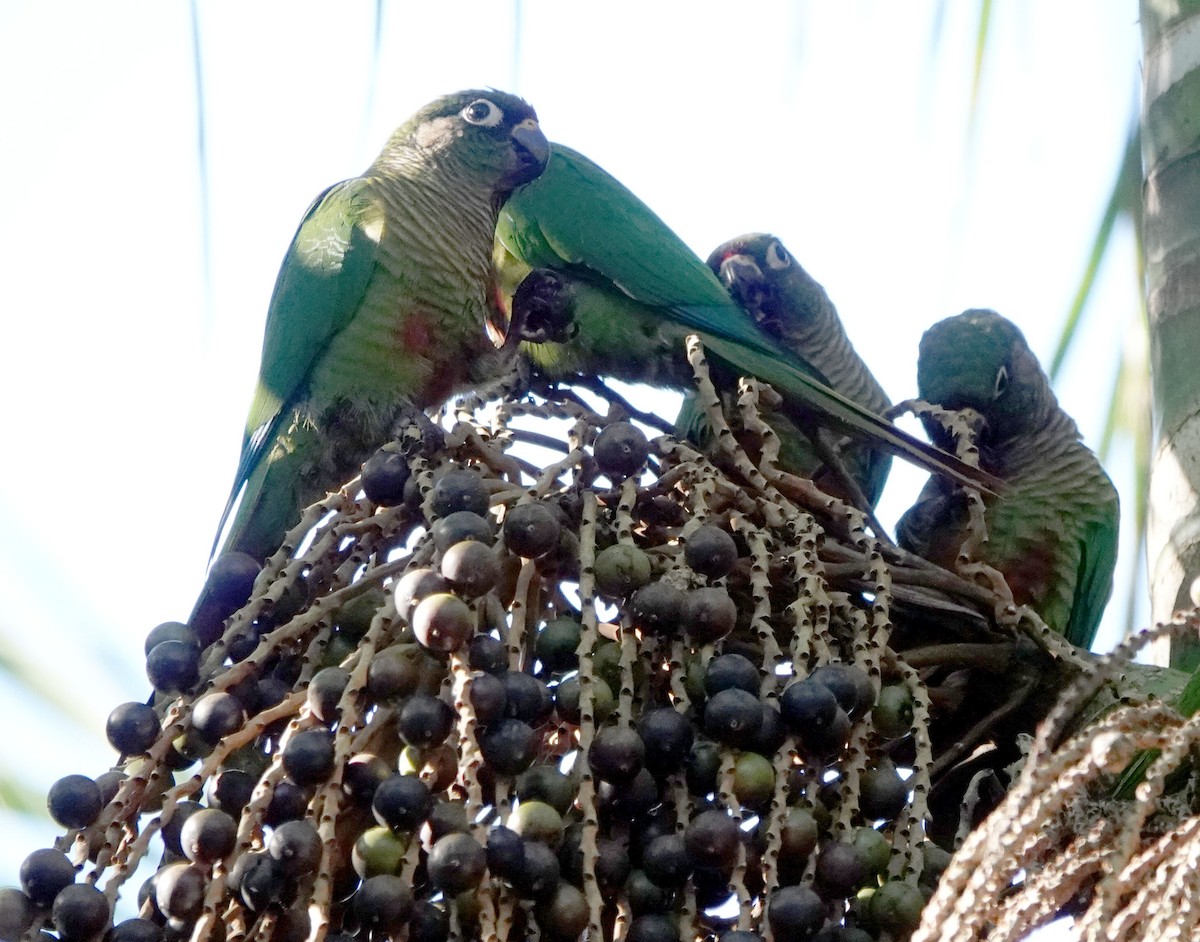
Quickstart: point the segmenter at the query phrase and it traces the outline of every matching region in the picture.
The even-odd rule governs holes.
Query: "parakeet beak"
[[[754,315],[760,312],[768,294],[768,284],[759,266],[753,259],[746,255],[734,254],[721,261],[718,271],[719,278],[736,302],[746,310]]]
[[[535,118],[527,118],[513,127],[511,134],[514,158],[514,165],[508,176],[506,181],[514,187],[530,181],[540,175],[545,168],[550,157],[550,145]]]

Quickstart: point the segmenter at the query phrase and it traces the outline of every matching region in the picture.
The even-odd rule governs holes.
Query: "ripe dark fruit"
[[[681,621],[684,632],[699,644],[713,643],[732,631],[736,623],[737,613],[736,605],[723,587],[701,587],[686,592],[681,610]]]
[[[104,893],[93,885],[84,883],[67,886],[54,898],[51,916],[54,926],[63,942],[88,942],[109,924],[111,914],[108,900]]]
[[[758,668],[747,658],[741,654],[731,653],[716,656],[709,661],[705,674],[704,683],[706,694],[710,697],[723,690],[733,688],[740,688],[757,696],[760,684],[760,676]]]
[[[190,718],[191,727],[206,743],[215,744],[225,736],[240,728],[245,719],[245,712],[241,703],[237,698],[226,692],[212,692],[196,698]]]
[[[186,863],[175,863],[159,869],[155,886],[155,900],[160,911],[171,920],[185,925],[195,920],[202,910],[205,890],[205,879],[203,873],[193,865]]]
[[[646,847],[642,855],[642,867],[648,877],[659,886],[674,888],[682,886],[691,874],[693,867],[683,836],[675,833],[655,837]]]
[[[417,568],[409,571],[397,581],[394,591],[395,602],[398,614],[404,619],[411,621],[413,611],[418,603],[427,597],[436,593],[450,592],[450,584],[441,573],[429,568]]]
[[[723,578],[730,573],[737,559],[737,550],[735,542],[729,533],[717,526],[707,524],[698,528],[688,539],[685,545],[684,557],[686,562],[694,571],[711,579]]]
[[[840,841],[835,841],[823,845],[818,852],[816,871],[818,884],[830,895],[840,897],[849,896],[861,887],[868,874],[860,853],[854,845]]]
[[[646,585],[636,590],[629,599],[627,610],[634,627],[645,634],[659,636],[678,635],[682,630],[680,624],[680,616],[685,592],[668,583],[660,580]]]
[[[431,533],[435,545],[440,552],[444,553],[457,544],[468,540],[480,542],[490,547],[494,539],[494,526],[490,518],[471,511],[457,511],[434,522],[431,528]]]
[[[469,690],[469,699],[479,725],[485,726],[503,717],[507,706],[507,695],[503,682],[493,674],[481,674],[471,679]]]
[[[444,551],[441,564],[441,573],[461,595],[472,600],[485,594],[495,586],[500,574],[499,562],[491,546],[473,539],[459,541]]]
[[[486,761],[495,771],[505,775],[516,775],[529,767],[536,755],[539,740],[537,735],[529,725],[519,720],[506,718],[493,723],[479,735],[480,749]]]
[[[805,737],[815,730],[828,728],[835,720],[839,706],[836,696],[825,686],[810,679],[805,679],[792,684],[785,689],[780,699],[780,711],[785,723],[793,732]]]
[[[787,731],[779,710],[768,703],[760,703],[762,718],[758,731],[751,740],[744,744],[744,748],[768,757],[773,756],[782,746],[786,739]]]
[[[821,759],[829,759],[836,756],[845,746],[851,729],[851,722],[845,711],[838,707],[832,723],[825,727],[813,727],[801,735],[802,743],[807,752]]]
[[[462,469],[452,469],[443,473],[434,484],[431,497],[431,506],[435,517],[445,517],[454,512],[464,510],[483,516],[487,515],[490,504],[488,490],[480,475],[473,471]]]
[[[315,826],[309,820],[299,819],[285,822],[274,829],[268,844],[268,851],[271,857],[280,863],[285,874],[289,876],[299,876],[306,873],[315,872],[320,861],[322,843]]]
[[[679,942],[679,931],[675,920],[669,916],[656,914],[647,914],[635,918],[630,925],[625,938],[627,942]]]
[[[709,741],[699,741],[694,744],[685,761],[685,777],[689,791],[694,795],[702,796],[715,791],[721,764],[720,748],[717,743]]]
[[[378,703],[409,695],[415,691],[420,680],[419,663],[415,646],[395,646],[387,648],[375,655],[368,666],[365,692],[373,702]]]
[[[427,785],[414,775],[393,775],[381,783],[376,789],[372,804],[373,813],[378,822],[398,830],[415,831],[433,808],[433,797]]]
[[[60,890],[75,881],[75,870],[65,854],[51,847],[32,851],[23,861],[19,870],[19,878],[22,890],[34,905],[43,908],[49,907]]]
[[[199,666],[200,652],[198,648],[185,642],[177,641],[164,641],[151,650],[146,659],[146,670],[147,676],[155,690],[169,694],[173,694],[188,690],[195,685],[199,677]]]
[[[83,828],[88,826],[98,817],[103,805],[99,786],[92,779],[82,775],[67,775],[55,782],[48,791],[47,808],[52,818],[61,825],[68,828]]]
[[[300,731],[291,737],[284,747],[282,753],[282,760],[285,771],[294,783],[301,787],[316,784],[327,779],[332,772],[334,765],[334,745],[332,733],[324,729],[310,729]]]
[[[455,717],[454,710],[449,704],[437,697],[419,693],[413,695],[406,700],[400,712],[397,722],[401,737],[408,744],[420,748],[424,748],[436,745],[444,741],[452,729]]]
[[[559,882],[549,898],[537,911],[538,922],[544,933],[551,938],[563,940],[574,940],[587,928],[589,916],[589,907],[586,899],[579,889],[567,883]]]
[[[307,693],[307,701],[313,715],[323,723],[331,724],[338,719],[338,705],[350,679],[350,672],[341,667],[334,666],[324,668],[316,672],[310,680]]]
[[[224,620],[244,605],[250,597],[256,579],[262,567],[260,563],[250,555],[240,552],[228,552],[220,555],[212,564],[190,623],[202,647],[206,647],[220,636]]]
[[[631,729],[624,727],[605,727],[597,732],[588,751],[588,763],[594,774],[602,780],[618,784],[630,781],[642,769],[645,753],[645,746],[638,734]]]
[[[712,809],[701,813],[688,823],[684,833],[684,837],[689,855],[696,867],[728,870],[736,860],[739,842],[739,831],[733,819],[722,810]]]
[[[475,617],[466,603],[456,596],[448,593],[438,593],[427,597],[418,604],[412,616],[413,632],[418,642],[432,651],[449,652],[456,650],[466,642],[474,631]]]
[[[582,627],[578,621],[568,618],[556,618],[547,622],[538,633],[535,643],[535,654],[548,671],[557,672],[572,670],[578,665],[579,657],[576,651],[580,642]]]
[[[149,919],[137,918],[131,918],[117,924],[105,938],[105,942],[162,942],[163,936],[163,930],[159,925]],[[0,936],[4,938],[8,936]]]
[[[543,843],[525,841],[525,865],[514,881],[514,887],[520,896],[537,900],[545,900],[551,897],[560,882],[561,867],[556,852]]]
[[[593,450],[597,463],[602,471],[611,477],[624,478],[634,474],[641,469],[649,455],[649,443],[644,433],[630,422],[616,422],[605,427],[598,435],[594,444]]]
[[[770,895],[767,910],[767,917],[773,933],[777,939],[808,939],[819,930],[824,920],[824,908],[821,898],[808,886],[790,886],[777,889]]]
[[[506,826],[500,825],[489,829],[486,850],[487,867],[492,874],[510,882],[516,881],[525,868],[525,841],[520,835]]]
[[[625,892],[632,912],[636,915],[666,912],[673,904],[674,892],[655,884],[640,868],[631,871],[625,885]]]
[[[809,679],[825,686],[834,694],[843,710],[852,718],[861,715],[870,709],[875,700],[875,693],[869,677],[862,669],[852,665],[840,663],[832,663],[818,667],[810,674]]]
[[[32,923],[35,913],[33,905],[27,896],[19,888],[0,888],[0,940],[19,940]]]
[[[553,698],[546,684],[540,680],[522,671],[508,671],[497,676],[504,688],[506,697],[506,715],[536,726],[548,717],[553,709]]]
[[[273,827],[285,821],[301,818],[306,814],[307,810],[308,799],[304,791],[299,785],[286,781],[281,781],[276,785],[264,816],[264,823]]]
[[[755,695],[739,688],[730,688],[719,692],[706,703],[704,711],[704,727],[707,734],[719,742],[735,746],[752,739],[757,734],[762,722],[762,712],[759,700]]]
[[[448,914],[436,905],[422,900],[414,903],[409,917],[408,942],[447,942],[450,930],[450,922]],[[327,942],[335,942],[332,937],[327,937]],[[347,937],[346,942],[353,942],[352,937]]]
[[[197,802],[192,800],[185,800],[177,803],[171,816],[160,829],[160,835],[167,849],[173,854],[182,856],[182,830],[188,819],[194,814],[202,810],[202,806]]]
[[[451,833],[437,840],[429,852],[427,865],[430,880],[444,892],[454,895],[472,889],[479,884],[486,870],[486,855],[482,846],[470,835],[463,833]]]
[[[409,882],[393,875],[378,875],[365,879],[354,895],[353,908],[364,932],[381,935],[391,935],[402,927],[410,914],[413,903],[412,889]]]
[[[256,912],[262,911],[272,904],[284,900],[294,889],[294,883],[290,887],[281,863],[264,852],[248,852],[239,856],[230,871],[229,884],[247,907]]]
[[[188,817],[180,832],[180,842],[184,855],[192,862],[204,865],[209,865],[226,857],[236,846],[237,823],[229,813],[216,809],[206,807]]]
[[[106,736],[110,744],[122,755],[131,755],[145,752],[153,745],[160,731],[159,719],[152,707],[144,703],[128,702],[119,705],[112,710],[106,721]]]
[[[594,568],[596,588],[603,595],[613,598],[624,598],[632,592],[648,584],[651,577],[651,564],[648,555],[638,547],[629,544],[619,543],[601,550],[596,556]]]
[[[361,479],[362,487],[367,499],[382,506],[394,506],[403,502],[405,489],[410,473],[408,462],[403,455],[385,447],[378,450],[363,464]]]
[[[508,669],[508,653],[504,643],[497,638],[484,634],[476,634],[470,641],[468,652],[468,663],[472,670],[478,670],[493,674],[502,673]]]
[[[685,716],[671,707],[648,710],[642,715],[638,728],[639,734],[646,746],[645,766],[656,776],[668,775],[679,770],[687,757],[694,740],[693,727]]]
[[[503,533],[505,545],[514,553],[525,558],[537,558],[558,547],[561,524],[557,515],[543,503],[535,502],[515,506],[508,510],[504,518]]]
[[[864,818],[871,820],[883,819],[891,821],[904,809],[908,798],[908,787],[900,777],[895,767],[889,762],[863,772],[860,783],[859,805]]]
[[[159,624],[147,634],[144,644],[144,654],[148,654],[158,644],[164,641],[171,640],[181,641],[192,645],[198,648],[200,644],[195,631],[187,625],[179,622],[170,621]]]

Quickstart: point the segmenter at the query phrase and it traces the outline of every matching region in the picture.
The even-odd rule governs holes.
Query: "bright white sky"
[[[113,758],[101,730],[112,705],[145,696],[141,639],[159,621],[185,617],[202,579],[212,536],[233,475],[271,288],[284,250],[306,205],[325,185],[362,171],[393,128],[427,100],[460,88],[490,85],[523,94],[537,109],[546,135],[584,151],[642,196],[700,254],[744,230],[773,231],[828,289],[860,351],[895,400],[915,394],[916,345],[925,326],[968,307],[991,306],[1020,324],[1041,356],[1048,356],[1079,279],[1118,161],[1138,90],[1139,43],[1135,4],[1009,2],[995,7],[974,137],[967,130],[978,3],[611,2],[585,5],[525,0],[517,39],[512,2],[389,4],[378,72],[372,88],[372,3],[200,4],[211,218],[211,283],[204,279],[195,86],[187,4],[114,0],[101,4],[9,0],[0,6],[0,174],[7,185],[0,299],[9,327],[0,382],[10,459],[0,464],[0,641],[89,714],[81,733],[23,693],[0,687],[0,707],[9,717],[3,756],[39,790],[66,773],[99,774]],[[1137,294],[1130,232],[1121,231],[1089,312],[1092,342],[1071,363],[1059,394],[1092,443]],[[0,815],[0,886],[13,881],[19,860],[53,833]],[[922,476],[897,469],[881,510],[892,520],[911,502]],[[1128,500],[1129,475],[1111,469]],[[1111,622],[1099,644],[1111,647],[1117,628]]]

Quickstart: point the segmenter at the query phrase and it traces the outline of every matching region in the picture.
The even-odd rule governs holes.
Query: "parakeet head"
[[[544,170],[550,155],[549,143],[540,128],[533,108],[521,98],[496,90],[466,90],[438,98],[422,108],[394,133],[372,168],[403,172],[418,165],[426,167],[433,163],[450,170],[458,168],[475,178],[491,182],[497,196],[502,200],[517,186],[534,179]]]
[[[815,311],[816,307],[805,303],[805,292],[821,290],[817,284],[790,254],[778,238],[766,233],[749,233],[725,242],[710,254],[707,263],[734,299],[760,326],[770,330],[782,323],[794,322]]]
[[[972,408],[979,412],[986,421],[985,438],[1001,440],[1040,425],[1056,403],[1047,378],[1021,332],[1012,322],[990,310],[974,309],[941,321],[927,330],[920,343],[918,365],[918,387],[921,398],[951,409]]]

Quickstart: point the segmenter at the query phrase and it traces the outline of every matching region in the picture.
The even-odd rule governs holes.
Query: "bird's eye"
[[[994,399],[1000,398],[1007,389],[1009,382],[1009,377],[1007,367],[1002,365],[997,372],[995,379],[993,394]]]
[[[504,117],[503,111],[491,101],[486,99],[477,99],[465,107],[460,114],[469,123],[485,127],[494,127],[500,124]]]
[[[768,266],[773,269],[780,270],[788,268],[792,263],[791,257],[780,241],[774,240],[768,246],[765,257]]]

